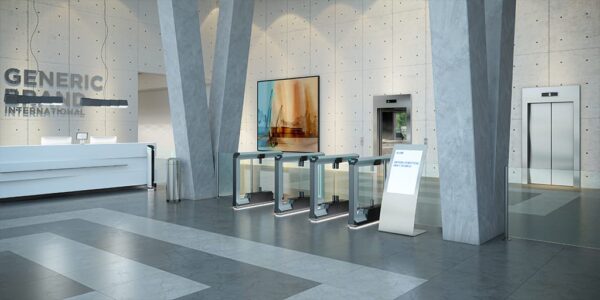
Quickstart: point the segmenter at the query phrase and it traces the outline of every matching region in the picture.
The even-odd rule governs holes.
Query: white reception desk
[[[16,197],[89,190],[144,185],[151,187],[154,181],[153,168],[153,144],[103,144],[28,146],[8,146],[0,147],[0,198]]]

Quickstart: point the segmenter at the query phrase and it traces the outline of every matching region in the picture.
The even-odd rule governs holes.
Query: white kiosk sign
[[[423,168],[426,150],[426,145],[396,144],[391,159],[389,176],[386,180],[386,184],[382,200],[379,230],[399,234],[415,236],[426,231],[414,229],[417,202],[420,180]]]

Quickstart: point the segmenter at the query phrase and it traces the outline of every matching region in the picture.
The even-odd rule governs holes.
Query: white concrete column
[[[238,149],[246,79],[254,6],[254,0],[220,0],[215,53],[213,67],[210,100],[210,116],[212,135],[212,144],[216,165],[218,162],[218,156],[219,152],[228,153],[236,152]]]
[[[158,6],[162,40],[165,59],[165,64],[172,124],[177,158],[181,161],[182,197],[186,199],[199,199],[215,197],[217,193],[217,185],[214,167],[208,106],[207,102],[204,70],[200,35],[199,18],[197,10],[197,0],[158,0]]]
[[[440,186],[443,233],[444,239],[473,244],[480,244],[504,232],[504,196],[497,191],[504,186],[504,172],[498,172],[503,169],[508,156],[509,112],[502,101],[510,101],[511,79],[507,72],[512,74],[512,53],[514,30],[514,0],[492,0],[486,9],[483,0],[429,0],[432,43],[433,75],[438,145],[438,158],[440,166]],[[508,65],[507,56],[511,56]]]

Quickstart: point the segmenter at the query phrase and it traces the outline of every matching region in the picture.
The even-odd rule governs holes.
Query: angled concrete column
[[[238,149],[247,69],[253,14],[254,0],[220,0],[215,54],[213,66],[212,80],[210,98],[210,115],[213,151],[216,164],[220,152],[229,153],[236,152]]]
[[[505,206],[504,200],[506,196],[505,190],[506,172],[509,158],[511,103],[513,64],[515,16],[516,0],[485,0],[487,61],[488,87],[488,96],[495,107],[495,124],[496,128],[495,141],[495,178],[494,183],[495,199],[494,203],[497,215],[491,221],[504,225],[506,220],[504,212]]]
[[[496,191],[503,187],[504,172],[496,171],[504,168],[508,147],[508,133],[509,111],[501,101],[510,101],[510,76],[505,72],[512,72],[512,62],[507,64],[507,54],[512,61],[512,33],[507,32],[514,28],[514,4],[507,0],[499,0],[486,9],[483,0],[430,0],[434,92],[436,107],[436,117],[438,144],[438,158],[440,166],[440,188],[442,208],[443,239],[474,244],[480,244],[504,232],[504,196]],[[496,22],[506,23],[498,26]],[[509,43],[510,48],[503,43]]]
[[[165,62],[170,106],[176,153],[182,164],[181,176],[182,184],[182,197],[186,199],[202,199],[216,196],[216,181],[213,160],[210,127],[200,35],[199,20],[197,9],[197,0],[158,0],[158,6],[162,40]]]

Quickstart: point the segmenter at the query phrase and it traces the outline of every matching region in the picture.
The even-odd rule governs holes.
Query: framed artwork
[[[257,147],[259,151],[274,150],[289,152],[319,152],[319,76],[306,77],[261,81],[257,82]]]

